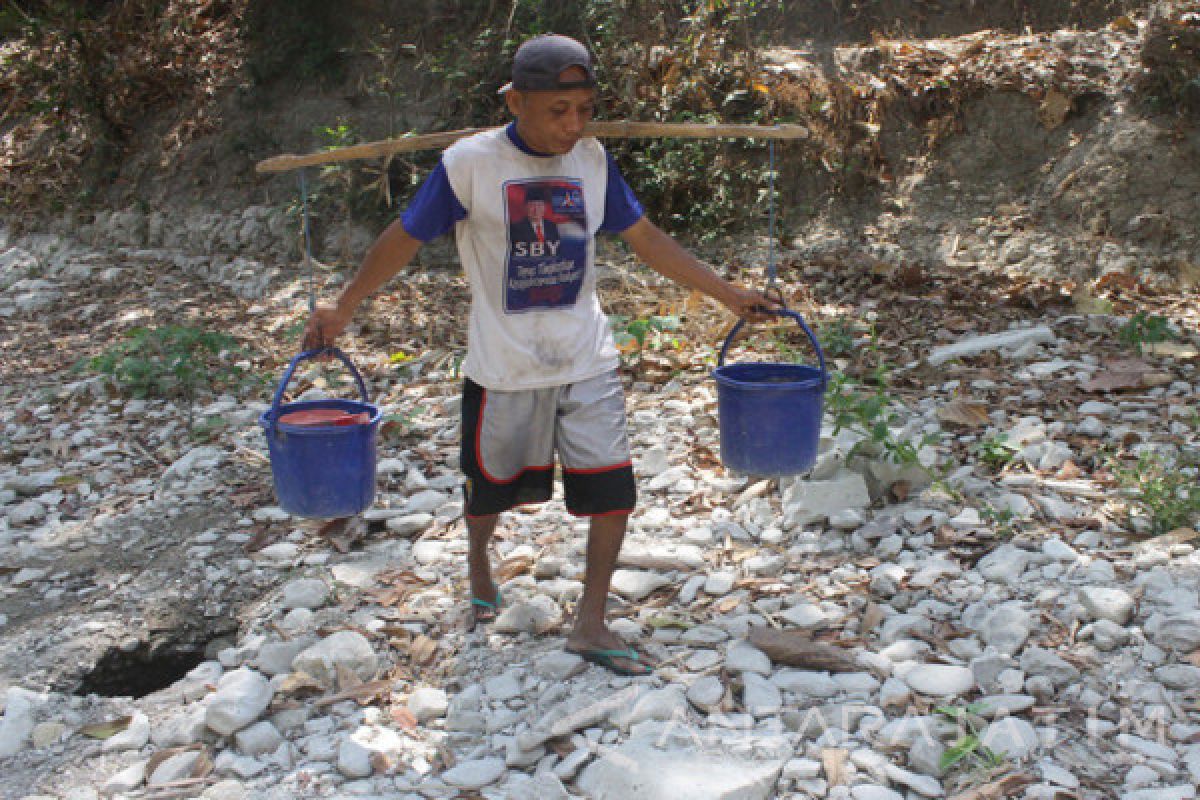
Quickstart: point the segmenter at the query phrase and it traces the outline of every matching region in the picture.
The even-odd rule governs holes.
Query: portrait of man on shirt
[[[524,188],[523,217],[510,224],[510,244],[514,256],[535,258],[556,256],[561,238],[556,223],[547,217],[549,199],[547,189],[541,185],[535,184]]]

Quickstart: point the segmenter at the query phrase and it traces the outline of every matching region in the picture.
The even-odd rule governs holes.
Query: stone
[[[1020,603],[1013,601],[1000,604],[986,616],[979,630],[980,640],[1006,655],[1014,655],[1024,646],[1035,627],[1033,614]]]
[[[426,530],[434,521],[433,515],[428,513],[416,513],[414,514],[406,514],[388,519],[386,526],[388,530],[400,536],[412,536]]]
[[[284,741],[283,737],[271,722],[261,721],[238,731],[235,735],[235,744],[240,752],[249,756],[260,756],[274,753]]]
[[[771,673],[772,667],[769,657],[764,653],[743,640],[739,640],[730,644],[727,650],[725,660],[725,669],[731,673],[750,672],[765,676]]]
[[[780,618],[799,628],[806,630],[812,630],[823,627],[829,623],[829,616],[816,605],[811,603],[802,603],[791,607],[780,614]]]
[[[852,788],[850,793],[853,800],[904,800],[904,795],[891,789],[877,785],[861,784]]]
[[[1119,800],[1194,800],[1197,790],[1195,786],[1188,786],[1157,787],[1126,792],[1119,795]]]
[[[0,725],[0,758],[12,756],[25,748],[35,726],[34,714],[35,708],[42,703],[40,695],[18,687],[10,687],[6,694],[5,713]]]
[[[708,713],[718,709],[726,693],[726,688],[719,678],[714,675],[704,676],[697,680],[688,688],[686,696],[689,702],[700,711]]]
[[[717,596],[722,596],[729,593],[734,587],[736,580],[736,576],[731,572],[724,571],[712,573],[708,576],[703,587],[703,591],[707,594]]]
[[[929,364],[936,366],[951,360],[969,357],[992,351],[1018,351],[1031,345],[1042,344],[1052,344],[1058,340],[1054,333],[1047,325],[1028,328],[1011,330],[999,333],[974,336],[951,344],[934,347],[926,358]]]
[[[342,738],[338,746],[337,755],[337,770],[347,778],[356,779],[370,777],[374,771],[371,761],[371,751],[351,737],[347,736]]]
[[[758,718],[772,715],[778,713],[782,708],[783,701],[781,692],[776,686],[760,675],[753,673],[743,673],[743,706],[747,712]]]
[[[554,775],[562,780],[567,781],[572,780],[587,761],[591,759],[592,754],[590,749],[586,747],[582,747],[572,752],[563,758],[554,768]]]
[[[418,492],[409,497],[404,506],[404,510],[408,515],[423,514],[431,514],[444,505],[450,500],[450,495],[430,489],[426,489]]]
[[[200,741],[207,731],[206,716],[206,708],[199,704],[193,704],[177,711],[172,715],[158,720],[151,730],[151,741],[157,748],[185,747]]]
[[[1063,686],[1073,682],[1079,677],[1079,670],[1053,652],[1042,648],[1027,648],[1022,655],[1020,661],[1021,669],[1029,676],[1043,676],[1051,680],[1055,686]]]
[[[538,658],[534,666],[537,672],[553,681],[565,681],[586,671],[587,663],[580,656],[564,651],[556,651]]]
[[[912,743],[908,753],[908,763],[911,768],[923,774],[940,778],[944,773],[941,762],[947,748],[940,740],[925,736],[917,736]]]
[[[141,786],[146,780],[145,770],[147,761],[139,761],[111,776],[103,785],[103,791],[107,794],[112,794],[132,792]]]
[[[932,776],[914,773],[892,764],[887,764],[884,769],[888,778],[892,783],[904,786],[925,797],[945,797],[945,791],[940,781]]]
[[[839,687],[828,673],[804,670],[784,669],[772,676],[772,682],[782,689],[798,695],[814,698],[826,698],[831,697],[838,693]]]
[[[576,782],[578,789],[593,800],[734,800],[766,800],[774,795],[775,786],[787,759],[771,759],[757,760],[751,757],[689,748],[659,749],[651,740],[633,739],[604,753],[584,769]]]
[[[783,510],[785,526],[793,528],[819,521],[848,510],[863,511],[871,505],[871,499],[865,479],[858,473],[843,471],[830,480],[818,481],[795,481],[783,496]]]
[[[666,720],[686,718],[688,703],[685,690],[680,686],[674,684],[663,688],[644,692],[633,701],[631,706],[626,713],[619,712],[613,715],[613,722],[623,729],[628,729],[635,725],[648,720]]]
[[[1150,639],[1161,648],[1183,652],[1190,652],[1200,647],[1200,610],[1164,616],[1156,614],[1144,627]]]
[[[1120,625],[1127,625],[1133,617],[1134,609],[1134,599],[1125,591],[1119,588],[1085,587],[1078,590],[1078,598],[1080,603],[1093,619],[1105,619]]]
[[[259,673],[246,668],[241,668],[223,675],[205,710],[205,720],[208,727],[221,735],[231,735],[257,720],[268,706],[273,696],[273,691],[267,679]]]
[[[209,787],[200,795],[200,800],[246,800],[248,796],[246,788],[237,780],[223,780]]]
[[[325,604],[329,595],[329,589],[324,581],[313,578],[305,578],[292,581],[286,584],[281,591],[280,600],[280,607],[289,610],[298,608],[317,609]]]
[[[670,582],[666,575],[651,571],[618,569],[614,572],[611,581],[611,587],[613,592],[629,600],[638,601],[643,599],[656,590],[665,586]]]
[[[503,702],[520,696],[522,692],[521,681],[521,673],[515,670],[510,670],[487,679],[484,683],[484,692],[487,697],[494,702]]]
[[[496,632],[509,634],[526,633],[540,635],[556,629],[563,623],[563,611],[556,601],[545,594],[538,594],[529,599],[516,600],[511,603],[505,597],[499,614],[491,626]]]
[[[1004,544],[992,551],[977,563],[975,570],[987,580],[1000,583],[1012,584],[1019,578],[1026,568],[1030,559],[1030,553],[1011,544]]]
[[[172,755],[160,763],[146,779],[147,786],[159,786],[184,780],[193,777],[193,771],[203,754],[200,750],[191,750]]]
[[[1090,625],[1090,631],[1093,642],[1098,649],[1107,652],[1123,646],[1130,640],[1130,632],[1118,624],[1106,619],[1100,619]]]
[[[1013,761],[1021,761],[1031,755],[1039,746],[1040,742],[1036,731],[1028,721],[1014,717],[1006,717],[990,723],[984,731],[980,740],[983,745]]]
[[[347,669],[364,681],[372,681],[378,668],[378,659],[366,637],[356,631],[340,630],[323,639],[300,653],[293,662],[293,669],[311,676],[326,688],[331,689],[337,685],[338,668]]]
[[[151,727],[149,719],[143,712],[135,710],[131,715],[131,722],[125,729],[104,740],[102,746],[102,752],[116,752],[141,749],[150,741]]]
[[[507,770],[503,759],[493,757],[461,762],[441,775],[442,780],[448,784],[462,789],[477,790],[496,782]]]
[[[417,689],[411,693],[407,704],[408,708],[419,722],[424,723],[443,716],[447,713],[449,702],[447,693],[442,689],[427,687]]]
[[[913,690],[928,696],[943,697],[957,696],[966,693],[975,687],[975,679],[972,670],[966,667],[950,665],[921,664],[914,667],[900,676]]]
[[[294,639],[289,641],[269,642],[260,647],[258,652],[252,663],[257,670],[268,676],[272,677],[290,672],[296,656],[306,648],[311,639]]]
[[[541,772],[531,776],[518,774],[513,776],[503,785],[505,800],[570,800],[570,795],[558,776],[549,772]]]
[[[1012,694],[982,696],[976,704],[982,707],[980,715],[986,718],[992,719],[1019,714],[1032,708],[1036,703],[1036,698],[1030,695]]]
[[[1200,667],[1182,664],[1174,664],[1157,668],[1154,672],[1155,678],[1168,688],[1183,691],[1200,689]]]
[[[63,723],[56,721],[48,721],[37,724],[31,732],[31,745],[36,749],[46,748],[60,741],[66,731],[66,727]]]

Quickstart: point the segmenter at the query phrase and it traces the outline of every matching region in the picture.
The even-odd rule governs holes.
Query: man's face
[[[582,136],[584,127],[591,121],[595,108],[595,90],[588,88],[561,90],[531,91],[510,90],[505,94],[509,109],[517,119],[518,132],[529,147],[540,153],[563,155],[571,151]],[[567,82],[586,79],[584,71],[576,66],[562,72],[560,79]]]
[[[532,221],[540,221],[544,218],[545,212],[545,201],[541,200],[530,200],[526,202],[526,211],[528,218]]]

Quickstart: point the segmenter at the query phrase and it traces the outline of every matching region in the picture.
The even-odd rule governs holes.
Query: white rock
[[[405,504],[405,510],[407,514],[431,514],[451,499],[449,494],[432,490],[423,490],[411,496]]]
[[[203,705],[196,703],[178,710],[170,716],[158,719],[151,732],[151,741],[156,747],[163,749],[188,746],[199,741],[207,731],[206,718],[206,709]]]
[[[104,740],[102,747],[103,752],[117,752],[129,750],[136,750],[146,746],[150,739],[151,727],[149,719],[143,712],[135,710],[131,715],[131,721],[127,728]]]
[[[372,680],[378,668],[378,659],[366,637],[356,631],[342,630],[336,632],[300,653],[293,662],[293,669],[310,675],[325,687],[332,688],[336,685],[338,667],[348,669],[364,681]]]
[[[206,708],[205,721],[209,728],[222,735],[230,735],[252,723],[266,710],[273,696],[273,691],[267,679],[257,672],[244,667],[225,674],[221,679]]]
[[[146,761],[139,761],[111,776],[103,786],[103,792],[110,794],[130,792],[141,786],[145,781],[145,773]]]
[[[709,575],[706,580],[703,589],[707,594],[717,596],[722,596],[729,593],[734,588],[736,577],[732,572],[724,571],[714,573]]]
[[[636,570],[627,570],[621,569],[614,572],[611,581],[612,591],[628,599],[636,601],[641,600],[656,590],[666,585],[671,581],[664,575],[656,572]]]
[[[579,655],[562,651],[557,651],[538,658],[534,666],[537,672],[553,681],[564,681],[582,673],[586,670],[587,664]]]
[[[893,764],[888,764],[885,768],[887,776],[892,783],[906,786],[924,797],[945,797],[945,790],[939,781],[933,777],[919,774],[905,770]]]
[[[223,780],[207,788],[200,796],[200,800],[246,800],[247,796],[247,791],[243,785],[238,781],[234,780]]]
[[[761,800],[774,796],[775,785],[786,760],[753,760],[748,757],[688,749],[660,749],[651,741],[635,739],[607,751],[585,769],[576,782],[577,787],[592,800]]]
[[[340,773],[348,778],[354,779],[370,777],[374,771],[371,761],[371,752],[365,747],[353,738],[346,736],[339,742],[337,754],[337,768]]]
[[[826,519],[832,515],[849,510],[862,511],[871,505],[870,496],[864,477],[857,473],[843,471],[829,481],[798,481],[792,484],[783,497],[784,524],[793,528]]]
[[[674,684],[660,689],[647,691],[638,696],[626,714],[619,712],[613,716],[613,722],[624,730],[648,720],[686,719],[687,701],[684,690],[681,686]]]
[[[980,638],[984,643],[992,646],[1005,655],[1012,655],[1018,652],[1025,644],[1035,627],[1033,615],[1020,602],[1010,601],[999,605],[985,617],[979,632]]]
[[[751,672],[766,676],[771,674],[772,666],[769,657],[764,653],[743,640],[731,643],[726,652],[725,663],[726,670],[732,673],[743,672]]]
[[[1014,717],[1007,717],[990,723],[981,736],[981,742],[994,752],[1003,754],[1012,761],[1024,760],[1039,747],[1039,739],[1036,731],[1028,721]]]
[[[503,786],[505,800],[569,800],[570,796],[559,777],[549,772],[542,772],[531,776],[520,774],[514,774]]]
[[[539,594],[527,599],[519,599],[511,602],[505,597],[501,606],[500,613],[492,624],[492,629],[499,633],[528,633],[539,635],[557,629],[563,622],[563,613],[561,607],[553,598],[543,594]]]
[[[876,785],[859,784],[851,789],[851,796],[856,800],[904,800],[904,796],[897,792],[888,788]]]
[[[238,731],[235,735],[235,742],[239,751],[248,756],[259,756],[274,753],[284,741],[283,737],[271,722],[261,721]]]
[[[1094,619],[1106,619],[1119,625],[1127,625],[1132,618],[1134,610],[1134,599],[1125,591],[1119,588],[1085,587],[1078,590],[1078,597],[1081,604]]]
[[[1200,647],[1200,611],[1191,611],[1167,616],[1155,614],[1145,625],[1146,631],[1153,642],[1164,649],[1188,652]]]
[[[1119,800],[1194,800],[1197,790],[1195,786],[1174,786],[1143,789],[1122,793]]]
[[[161,762],[147,778],[146,782],[148,786],[158,786],[183,780],[193,777],[192,773],[203,752],[199,750],[190,750],[173,755]]]
[[[290,610],[298,608],[317,609],[324,605],[328,598],[329,590],[324,581],[312,578],[293,580],[285,585],[282,590],[280,600],[280,607]]]
[[[0,724],[0,758],[14,755],[25,748],[35,726],[34,712],[36,707],[42,703],[40,695],[18,687],[10,687],[6,694],[5,714]]]
[[[699,710],[708,713],[718,708],[726,692],[726,688],[718,677],[714,675],[708,675],[697,680],[688,688],[687,695],[688,701]]]
[[[441,775],[442,780],[449,785],[465,789],[480,789],[497,781],[507,771],[503,759],[493,757],[462,762]]]
[[[503,702],[520,696],[522,692],[520,676],[519,672],[515,670],[510,670],[488,679],[484,683],[484,693],[491,701]]]
[[[1009,544],[1004,544],[992,551],[977,563],[976,568],[979,574],[990,581],[1011,584],[1015,582],[1024,571],[1030,560],[1030,554],[1026,551]]]
[[[433,515],[428,513],[414,513],[389,518],[386,524],[388,530],[401,536],[410,536],[426,530],[434,521]]]
[[[772,676],[772,682],[782,689],[796,694],[814,698],[824,698],[831,697],[837,694],[839,690],[838,686],[828,673],[804,670],[784,669]]]
[[[779,615],[784,620],[799,628],[811,630],[823,627],[829,623],[829,617],[821,608],[811,603],[802,603],[791,607]]]
[[[443,689],[423,687],[414,691],[410,696],[408,702],[408,708],[414,715],[418,722],[422,723],[445,715],[449,706],[448,695]]]
[[[782,694],[778,688],[760,675],[748,672],[743,674],[743,705],[746,711],[756,717],[770,716],[779,712],[782,708]]]
[[[925,695],[939,697],[958,696],[971,690],[975,685],[975,678],[970,668],[950,665],[920,664],[900,676],[913,690]]]
[[[966,358],[986,352],[999,350],[1015,351],[1030,345],[1054,343],[1057,339],[1052,330],[1044,325],[1037,327],[1007,331],[999,333],[974,336],[954,343],[933,348],[927,358],[928,363],[935,366],[957,358]]]

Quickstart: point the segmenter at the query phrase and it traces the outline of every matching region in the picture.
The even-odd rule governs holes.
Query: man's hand
[[[333,346],[335,340],[344,330],[350,322],[351,315],[343,312],[334,306],[318,306],[309,319],[305,329],[302,346],[304,350],[320,349]]]
[[[763,322],[773,317],[769,310],[776,310],[782,308],[781,304],[776,300],[761,292],[736,285],[730,284],[728,290],[720,298],[722,303],[735,315],[750,322]]]

